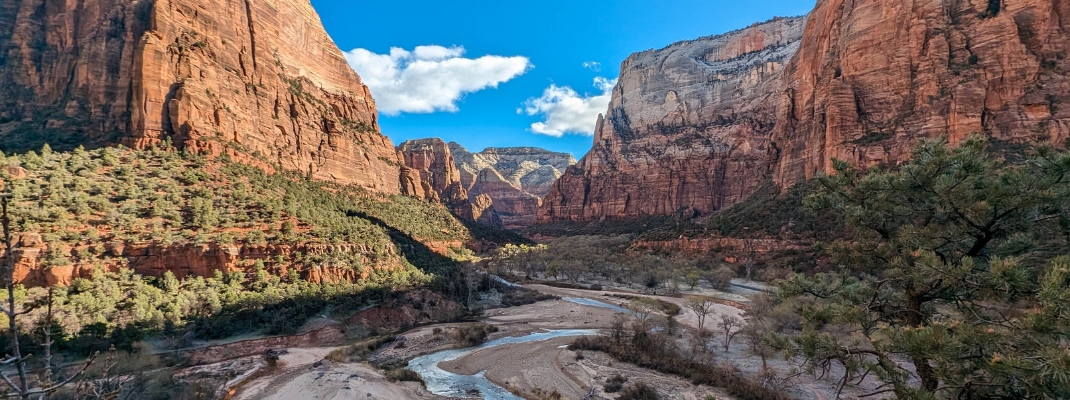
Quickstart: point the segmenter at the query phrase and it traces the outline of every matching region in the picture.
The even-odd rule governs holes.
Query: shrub
[[[557,299],[557,296],[547,294],[532,290],[520,288],[522,289],[512,290],[505,293],[504,292],[501,303],[503,307],[512,307],[536,303],[542,301]]]
[[[452,332],[452,336],[454,340],[463,345],[470,346],[475,346],[484,343],[490,333],[497,332],[499,329],[495,326],[484,323],[476,323],[458,328]]]
[[[733,397],[742,400],[785,400],[789,398],[785,393],[764,386],[761,382],[749,378],[732,366],[701,363],[680,352],[673,343],[673,339],[665,335],[642,333],[629,337],[625,334],[619,337],[597,336],[586,336],[578,338],[567,348],[572,351],[583,350],[605,352],[620,361],[634,364],[641,367],[686,378],[697,384],[703,384],[723,388]],[[634,390],[641,385],[631,388],[633,394],[642,395],[647,392]],[[625,397],[622,392],[621,398],[633,398],[642,399],[647,397]]]
[[[730,286],[732,278],[736,277],[736,273],[730,267],[722,266],[708,273],[707,273],[705,277],[712,287],[719,290],[725,290]]]
[[[640,383],[623,390],[617,400],[658,400],[659,398],[656,390],[642,383]]]
[[[405,381],[412,382],[417,382],[426,387],[426,383],[418,373],[406,368],[398,368],[396,369],[389,370],[383,375],[389,380],[393,382]]]
[[[603,388],[606,393],[614,393],[618,392],[622,390],[624,383],[628,382],[628,379],[619,374],[617,374],[609,379]]]

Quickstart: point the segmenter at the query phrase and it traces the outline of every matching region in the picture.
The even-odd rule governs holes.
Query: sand
[[[590,394],[600,398],[614,398],[615,394],[605,394],[604,387],[606,381],[617,374],[628,378],[629,385],[640,382],[656,387],[662,399],[703,400],[711,396],[716,399],[729,399],[724,394],[713,388],[694,385],[684,379],[639,368],[628,364],[616,362],[606,355],[592,352],[579,353],[567,350],[564,346],[572,342],[575,338],[559,338],[546,341],[502,346],[477,351],[460,359],[439,364],[440,368],[459,374],[473,374],[486,371],[485,376],[494,383],[529,396],[539,389],[546,391],[557,390],[565,399],[580,399]]]
[[[245,384],[232,400],[281,400],[302,399],[313,400],[370,399],[440,399],[441,397],[428,393],[417,383],[396,383],[386,380],[380,372],[365,364],[351,363],[336,363],[323,359],[333,348],[316,348],[312,349],[288,349],[289,353],[282,355],[275,369]]]

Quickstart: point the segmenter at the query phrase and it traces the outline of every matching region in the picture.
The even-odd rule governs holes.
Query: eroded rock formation
[[[808,18],[778,19],[724,35],[678,43],[664,49],[635,54],[626,60],[606,118],[598,119],[594,147],[577,166],[567,171],[544,200],[539,221],[578,220],[678,213],[685,217],[711,212],[742,200],[767,178],[784,189],[822,172],[829,173],[834,158],[865,166],[898,164],[906,160],[919,139],[945,137],[954,144],[974,133],[985,135],[998,150],[1029,143],[1063,143],[1070,134],[1070,2],[1054,0],[984,0],[904,2],[885,0],[820,0]]]
[[[821,0],[812,13],[799,51],[787,67],[782,84],[774,140],[779,149],[774,178],[781,186],[789,186],[820,172],[830,172],[833,157],[863,165],[895,164],[906,160],[918,139],[945,136],[954,144],[972,133],[981,133],[998,145],[1007,142],[1063,142],[1070,133],[1070,2],[1051,0],[976,0],[903,3],[885,0]]]
[[[553,152],[538,148],[526,147],[502,148],[489,148],[477,153],[468,152],[465,148],[456,143],[451,142],[449,146],[457,165],[461,183],[473,204],[479,204],[490,201],[497,216],[506,228],[517,229],[528,226],[535,222],[538,208],[546,194],[565,169],[577,162],[569,153]]]
[[[784,66],[798,49],[806,18],[781,18],[726,34],[677,43],[663,49],[635,53],[621,64],[621,74],[606,116],[598,118],[593,147],[577,165],[568,169],[545,197],[538,216],[541,221],[632,217],[644,215],[661,215],[681,212],[691,215],[711,212],[736,202],[753,192],[771,165],[770,139],[775,122],[778,84]]]
[[[450,147],[441,139],[434,138],[406,141],[397,146],[398,158],[403,161],[402,174],[402,190],[404,194],[442,203],[456,215],[462,218],[491,223],[494,219],[491,205],[475,201],[474,195],[471,202],[469,194],[463,185]]]
[[[58,3],[41,0],[13,0],[0,3],[0,149],[13,152],[38,148],[45,142],[58,149],[121,143],[132,147],[148,147],[170,138],[176,146],[212,155],[226,154],[269,169],[276,165],[322,179],[358,184],[381,193],[398,193],[400,171],[391,141],[379,133],[375,104],[368,90],[345,61],[307,0],[104,0]]]

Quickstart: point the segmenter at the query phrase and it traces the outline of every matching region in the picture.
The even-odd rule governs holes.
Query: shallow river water
[[[439,363],[458,359],[478,350],[504,345],[542,341],[562,337],[596,335],[597,330],[553,330],[545,332],[534,333],[523,337],[506,337],[491,341],[479,346],[461,349],[443,351],[415,358],[409,362],[408,368],[416,372],[425,380],[427,390],[437,395],[449,397],[460,397],[479,396],[487,399],[524,400],[514,395],[504,388],[493,383],[484,377],[484,372],[474,375],[462,375],[443,370],[438,367]],[[478,396],[474,391],[478,391]]]
[[[597,307],[605,308],[624,313],[628,313],[631,312],[627,309],[614,305],[586,298],[568,297],[562,297],[562,300],[578,304]]]

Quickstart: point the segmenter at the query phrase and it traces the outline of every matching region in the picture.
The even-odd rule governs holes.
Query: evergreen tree
[[[1070,258],[1051,256],[1067,253],[1066,237],[1050,234],[1063,214],[1067,189],[1070,155],[1043,150],[1027,162],[1008,165],[985,153],[985,141],[974,136],[954,149],[942,141],[923,141],[912,154],[912,161],[893,170],[860,171],[842,162],[835,162],[836,175],[818,178],[823,190],[806,200],[812,208],[840,212],[853,231],[854,239],[835,243],[831,249],[841,272],[793,277],[782,285],[781,300],[801,317],[801,329],[782,336],[778,347],[801,360],[812,371],[828,371],[836,363],[844,368],[843,385],[870,374],[887,383],[886,390],[901,398],[1067,398],[1070,394],[1070,323],[1067,305],[1070,293]]]

